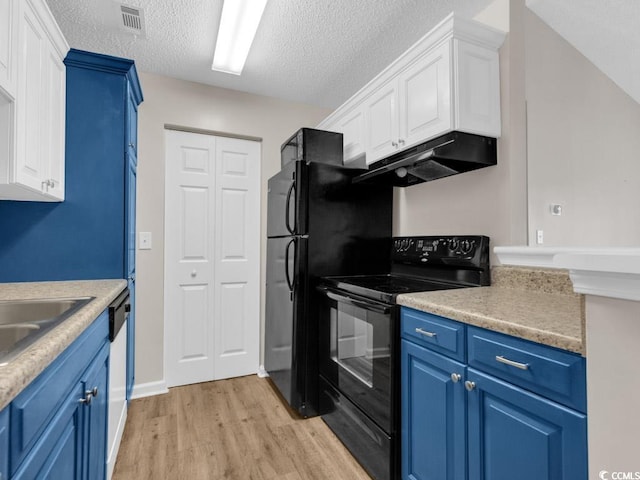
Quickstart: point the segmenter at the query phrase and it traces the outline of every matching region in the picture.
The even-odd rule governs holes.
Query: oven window
[[[370,388],[375,388],[375,383],[388,381],[391,354],[390,343],[389,316],[350,305],[339,303],[336,308],[331,310],[331,359],[358,381]]]

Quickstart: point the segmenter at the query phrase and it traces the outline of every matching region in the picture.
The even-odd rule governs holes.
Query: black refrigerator
[[[379,252],[389,252],[392,231],[392,188],[351,183],[351,179],[364,171],[342,167],[342,134],[302,128],[281,146],[282,170],[268,180],[268,201],[265,342],[265,368],[274,384],[291,407],[304,417],[318,415],[318,310],[320,303],[316,288],[322,276],[383,273],[388,269],[389,256]]]

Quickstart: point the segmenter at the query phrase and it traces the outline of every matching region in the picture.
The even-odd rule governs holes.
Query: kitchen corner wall
[[[280,169],[280,144],[300,127],[316,125],[329,114],[329,110],[170,78],[146,73],[139,73],[145,99],[139,110],[139,138],[137,230],[153,232],[153,250],[137,251],[136,384],[137,388],[164,381],[163,363],[164,359],[164,199],[165,149],[164,128],[166,124],[238,135],[262,138],[261,193],[261,312],[264,312],[265,255],[266,241],[266,187],[268,178]],[[261,313],[261,331],[264,327],[263,313]]]
[[[601,71],[531,11],[526,10],[526,81],[528,124],[529,244],[535,246],[535,230],[544,230],[544,246],[631,246],[640,244],[640,163],[638,159],[640,148],[640,106]],[[562,216],[553,216],[550,209],[551,204],[562,204]],[[611,51],[611,56],[625,53]]]

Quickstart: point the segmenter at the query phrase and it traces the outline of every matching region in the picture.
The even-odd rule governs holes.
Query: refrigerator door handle
[[[295,234],[296,224],[292,228],[289,221],[290,215],[290,207],[291,197],[296,188],[296,181],[294,176],[291,184],[288,190],[286,199],[285,214],[285,224],[287,229],[291,234]],[[295,223],[295,218],[294,221]]]
[[[291,301],[292,299],[293,301],[294,285],[291,279],[289,273],[289,251],[292,244],[295,245],[296,239],[292,238],[288,243],[285,250],[285,276],[288,288],[289,288]],[[295,257],[295,249],[294,251],[294,259]]]
[[[337,302],[345,303],[351,305],[370,311],[371,311],[385,315],[390,313],[391,307],[380,304],[357,299],[352,298],[347,296],[340,295],[324,287],[318,287],[318,290],[322,291],[326,296]]]

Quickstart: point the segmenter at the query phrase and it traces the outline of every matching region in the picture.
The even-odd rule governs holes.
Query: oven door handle
[[[390,313],[391,307],[383,305],[378,303],[368,302],[363,300],[355,299],[351,297],[340,295],[324,287],[318,287],[318,290],[322,291],[325,295],[333,300],[355,306],[366,310],[371,311],[385,315]]]

